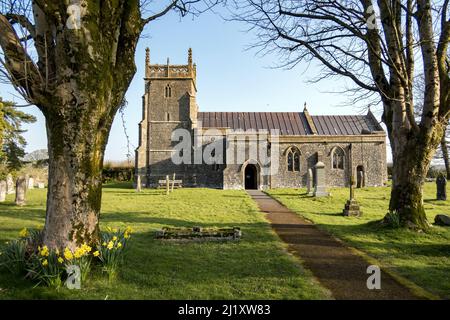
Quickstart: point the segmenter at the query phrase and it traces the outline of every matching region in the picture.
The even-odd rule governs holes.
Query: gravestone
[[[446,226],[450,226],[450,216],[448,215],[443,214],[439,214],[435,216],[435,220],[434,221],[436,225]]]
[[[33,177],[29,177],[28,180],[27,185],[27,189],[34,189],[34,179]]]
[[[357,182],[357,188],[361,188],[365,187],[364,182],[365,182],[364,171],[361,170],[357,172],[358,175],[357,180],[358,184]]]
[[[136,190],[137,192],[141,192],[141,177],[142,176],[138,175],[136,177]]]
[[[307,174],[307,194],[311,196],[313,195],[313,172],[311,168],[309,168]]]
[[[8,173],[6,182],[7,184],[7,194],[13,194],[15,191],[15,187],[13,178],[11,174],[9,174]]]
[[[437,196],[437,200],[447,200],[446,193],[446,183],[447,183],[446,179],[443,175],[439,175],[437,179],[436,178]]]
[[[346,216],[356,216],[358,217],[362,215],[359,204],[354,197],[354,180],[353,175],[350,179],[350,199],[347,201],[343,210],[343,215]]]
[[[322,197],[329,196],[329,194],[326,189],[325,163],[318,161],[314,167],[315,171],[315,176],[314,191],[313,196],[316,197]]]
[[[16,196],[15,201],[16,205],[21,206],[25,205],[25,198],[27,187],[27,179],[24,177],[19,177],[16,182]]]
[[[1,182],[0,180],[0,202],[4,202],[6,200],[6,196],[7,190],[6,191],[7,186],[6,181],[2,180]]]
[[[39,182],[41,181],[37,182],[37,187],[40,189],[44,189],[45,187],[45,183],[43,182]]]

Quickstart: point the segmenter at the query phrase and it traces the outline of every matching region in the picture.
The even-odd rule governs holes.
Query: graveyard
[[[165,189],[144,189],[138,193],[127,183],[105,185],[100,220],[102,229],[131,226],[134,231],[125,260],[115,281],[109,282],[97,272],[93,272],[80,290],[34,286],[29,281],[3,272],[0,276],[0,299],[329,299],[333,298],[329,291],[319,283],[308,269],[303,266],[302,261],[287,252],[286,246],[274,232],[265,216],[245,191],[177,188],[167,196]],[[342,211],[349,196],[349,188],[329,188],[330,196],[317,198],[307,195],[306,189],[269,189],[269,194],[300,215],[310,220],[346,244],[359,250],[420,288],[439,298],[450,298],[450,283],[446,280],[450,271],[449,250],[450,231],[448,227],[433,226],[427,233],[419,233],[405,229],[380,228],[379,221],[386,214],[390,187],[354,189],[354,196],[360,205],[363,214],[359,217],[348,217],[343,215]],[[8,241],[15,239],[23,228],[40,229],[44,226],[46,189],[35,189],[26,191],[26,206],[15,206],[13,194],[6,195],[6,202],[0,203],[0,252]],[[164,228],[220,228],[232,226],[238,227],[243,234],[238,241],[173,242],[157,239],[157,234]],[[436,183],[430,182],[425,185],[424,198],[429,221],[433,222],[436,215],[450,210],[450,201],[436,201]]]

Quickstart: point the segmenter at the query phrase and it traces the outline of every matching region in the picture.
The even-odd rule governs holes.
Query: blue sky
[[[258,57],[256,50],[245,50],[255,39],[254,34],[245,31],[246,26],[235,22],[226,21],[210,11],[198,17],[188,17],[181,19],[173,12],[149,25],[139,43],[136,56],[137,72],[126,95],[128,103],[124,117],[133,155],[138,139],[138,123],[141,119],[141,98],[144,86],[143,78],[144,74],[145,48],[150,46],[152,63],[165,63],[168,56],[173,64],[183,64],[187,62],[187,51],[190,46],[193,50],[193,58],[197,66],[197,102],[201,111],[302,111],[305,101],[311,114],[359,114],[365,111],[350,105],[342,106],[348,98],[340,94],[334,94],[329,92],[342,90],[345,83],[342,79],[332,79],[315,84],[305,82],[316,74],[318,68],[313,66],[299,65],[294,70],[285,70],[273,68],[277,63],[277,56]],[[105,160],[126,160],[127,142],[121,118],[118,113],[114,122],[105,156]],[[34,106],[24,110],[37,116],[37,123],[26,126],[25,137],[28,141],[27,152],[47,147],[44,118]],[[21,101],[12,87],[0,85],[0,94],[5,100]]]

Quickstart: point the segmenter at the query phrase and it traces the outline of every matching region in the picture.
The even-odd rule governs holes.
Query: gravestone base
[[[358,217],[362,215],[362,213],[360,210],[360,206],[358,202],[354,199],[350,199],[352,200],[348,200],[343,211],[343,215],[346,216],[354,216]]]
[[[322,187],[319,186],[315,188],[313,194],[311,194],[315,197],[328,197],[330,195],[327,191],[325,187],[322,186]]]

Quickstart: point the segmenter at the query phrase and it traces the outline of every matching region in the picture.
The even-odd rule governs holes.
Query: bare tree
[[[248,23],[258,36],[257,46],[264,52],[280,52],[285,66],[291,66],[301,62],[318,61],[323,68],[320,78],[335,76],[349,78],[364,94],[377,93],[383,107],[382,120],[387,128],[393,155],[393,182],[389,210],[399,214],[403,225],[413,228],[425,229],[428,225],[423,204],[422,193],[424,179],[435,151],[440,142],[450,115],[449,86],[449,63],[447,52],[450,34],[449,1],[410,0],[302,0],[237,0],[236,19]],[[423,94],[423,110],[417,122],[414,115],[413,87],[415,76],[415,66],[421,68],[424,75],[425,87]]]
[[[105,148],[115,114],[123,103],[125,94],[136,71],[134,59],[137,42],[146,25],[173,10],[177,11],[183,16],[187,14],[197,14],[215,4],[219,0],[173,0],[157,1],[121,0],[117,1],[101,0],[48,0],[0,0],[0,22],[1,72],[29,103],[38,107],[45,117],[48,141],[49,165],[49,177],[46,216],[43,238],[44,243],[51,248],[75,247],[84,242],[95,243],[99,237],[98,219],[101,203],[101,173]]]

